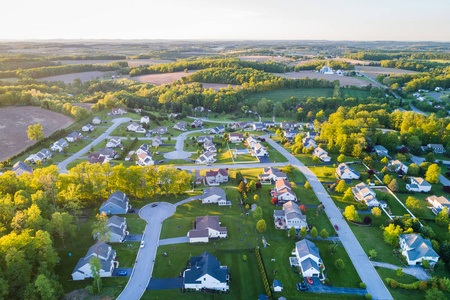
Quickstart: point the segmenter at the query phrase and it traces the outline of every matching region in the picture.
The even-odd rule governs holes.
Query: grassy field
[[[391,294],[395,300],[425,299],[425,291],[417,290],[409,290],[397,288],[393,288],[386,283],[385,279],[390,278],[402,283],[406,284],[415,282],[417,279],[410,275],[404,273],[402,277],[398,277],[395,270],[388,269],[384,268],[375,267],[375,268]]]

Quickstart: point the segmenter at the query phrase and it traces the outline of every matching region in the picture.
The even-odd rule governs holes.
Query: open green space
[[[394,279],[398,282],[406,284],[416,282],[417,278],[407,274],[402,274],[404,276],[398,277],[395,270],[388,269],[384,268],[376,267],[375,268],[388,289],[391,294],[395,300],[425,299],[425,291],[417,290],[409,290],[397,288],[393,288],[387,284],[385,279],[388,278]]]

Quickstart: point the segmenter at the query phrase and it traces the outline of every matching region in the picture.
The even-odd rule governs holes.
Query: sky
[[[450,0],[256,0],[159,0],[133,0],[127,1],[107,0],[82,0],[72,1],[50,0],[19,0],[0,4],[2,15],[0,19],[0,39],[186,39],[233,40],[353,40],[440,41],[450,41]]]

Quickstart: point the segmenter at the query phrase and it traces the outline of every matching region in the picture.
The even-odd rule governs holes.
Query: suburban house
[[[206,141],[203,145],[203,146],[205,150],[206,151],[213,152],[217,152],[217,150],[214,144],[210,141]]]
[[[122,115],[127,113],[127,110],[123,108],[113,108],[112,111],[112,115],[116,116],[117,115]]]
[[[174,119],[178,117],[180,115],[176,113],[170,113],[168,117],[171,119]]]
[[[105,226],[108,227],[110,236],[109,242],[122,242],[125,238],[125,236],[129,234],[127,230],[126,218],[125,217],[121,217],[114,215],[108,219]]]
[[[123,148],[123,145],[121,143],[121,139],[119,138],[112,138],[107,142],[106,147],[109,148],[117,148],[115,147]]]
[[[303,239],[295,244],[295,252],[298,262],[298,264],[302,272],[303,277],[319,277],[324,269],[323,262],[320,257],[319,250],[315,245],[315,244],[310,241],[306,239]],[[323,277],[319,279],[324,279]]]
[[[306,137],[310,138],[314,140],[318,137],[319,137],[319,133],[315,131],[311,131],[306,133]]]
[[[231,205],[231,201],[227,201],[226,194],[224,190],[220,188],[215,187],[211,187],[203,190],[203,195],[201,195],[199,199],[201,199],[203,204],[217,203],[219,206],[230,205]]]
[[[196,159],[195,163],[198,164],[204,164],[213,163],[217,160],[213,157],[217,154],[216,153],[207,151],[208,152],[206,152],[202,154]]]
[[[430,262],[430,266],[434,266],[435,262],[436,264],[439,259],[439,255],[433,250],[430,240],[422,238],[420,235],[414,234],[402,234],[399,238],[399,243],[402,250],[402,253],[406,258],[409,265],[418,265],[422,264],[422,260],[426,260]]]
[[[81,133],[75,132],[71,132],[66,138],[67,141],[70,142],[74,142],[78,140],[83,138],[83,135]]]
[[[113,273],[114,268],[117,268],[119,264],[115,259],[116,257],[116,251],[112,249],[112,247],[103,242],[99,242],[94,245],[90,247],[85,257],[81,257],[71,275],[73,280],[83,280],[86,278],[93,278],[91,269],[90,262],[93,257],[99,257],[101,264],[100,277],[111,277]]]
[[[287,175],[284,173],[283,173],[279,171],[281,170],[270,167],[263,169],[263,174],[259,174],[259,177],[260,181],[269,182],[269,183],[272,181],[276,181],[280,179],[287,179]]]
[[[61,138],[50,146],[51,151],[60,152],[62,152],[64,148],[70,147],[67,141],[63,138]]]
[[[360,173],[347,165],[348,164],[342,163],[338,165],[338,166],[336,169],[336,175],[341,179],[359,179],[360,177]]]
[[[280,128],[283,130],[292,130],[297,127],[297,123],[291,122],[281,122],[280,124]]]
[[[152,134],[157,134],[161,135],[169,133],[168,132],[168,128],[166,127],[159,127],[157,128],[152,130]]]
[[[24,162],[20,161],[18,161],[18,162],[14,164],[11,170],[11,171],[15,172],[16,176],[19,176],[25,173],[33,174],[33,169]]]
[[[288,201],[297,201],[297,199],[296,195],[292,190],[291,184],[286,180],[283,178],[276,180],[275,187],[275,189],[271,191],[271,193],[272,197],[276,197],[279,201],[280,204],[284,203]]]
[[[145,124],[143,123],[147,124],[151,121],[150,120],[149,116],[142,116],[140,120],[140,123],[143,124]]]
[[[248,121],[244,121],[246,122],[238,122],[232,125],[231,126],[232,129],[237,129],[239,130],[247,128],[253,128],[253,126],[254,122]]]
[[[142,109],[140,108],[134,108],[135,113],[141,113],[142,111]]]
[[[302,143],[304,148],[307,149],[314,148],[318,147],[316,143],[313,139],[305,137],[305,138],[302,139]]]
[[[271,128],[275,126],[275,123],[272,121],[263,121],[264,126],[267,128]]]
[[[150,152],[145,152],[143,151],[136,155],[136,164],[142,166],[149,166],[154,165],[154,162],[151,155],[150,156]]]
[[[138,133],[146,133],[146,130],[140,125],[134,122],[132,122],[127,125],[127,131],[130,131]]]
[[[96,116],[96,118],[95,116],[92,120],[92,124],[97,125],[101,123],[101,119],[100,118]]]
[[[218,169],[217,171],[213,170],[207,171],[206,174],[205,178],[206,184],[213,186],[214,185],[219,185],[219,184],[224,182],[228,182],[228,171],[224,169]]]
[[[89,123],[87,124],[82,127],[82,131],[85,132],[92,132],[95,128],[94,126]]]
[[[238,143],[243,141],[244,139],[244,135],[240,133],[230,133],[229,138],[230,142],[233,143]]]
[[[262,122],[255,122],[253,125],[253,130],[258,131],[262,131],[266,128],[265,127]]]
[[[319,72],[323,74],[329,75],[333,75],[334,73],[331,67],[327,66],[323,66],[320,70]]]
[[[129,205],[129,200],[128,198],[123,192],[119,191],[115,191],[115,192],[111,194],[107,200],[102,203],[100,209],[100,213],[105,212],[107,215],[112,214],[125,214],[131,207],[131,205]]]
[[[224,133],[225,131],[225,126],[221,125],[220,125],[216,127],[211,129],[210,132],[210,134],[217,134]]]
[[[136,151],[136,155],[141,154],[139,153],[143,153],[150,154],[149,147],[147,144],[142,144]]]
[[[159,136],[155,136],[152,140],[151,146],[154,147],[163,145],[164,143],[161,137]]]
[[[325,162],[329,162],[331,161],[331,157],[329,156],[327,151],[326,151],[320,147],[316,147],[313,152],[313,156],[314,156],[318,157],[321,161]]]
[[[187,123],[185,121],[181,121],[177,123],[173,126],[174,129],[182,131],[186,131]]]
[[[445,153],[446,151],[446,150],[442,144],[427,144],[427,149],[431,149],[433,152],[438,154],[439,153]]]
[[[251,152],[252,156],[257,156],[255,157],[264,156],[268,156],[269,154],[267,150],[261,143],[257,143],[254,148]]]
[[[380,206],[375,193],[368,185],[363,182],[362,182],[353,187],[352,190],[353,194],[356,201],[364,203],[369,207],[376,207]]]
[[[305,125],[307,129],[311,130],[315,130],[315,127],[313,122],[308,122],[310,123],[306,123]]]
[[[408,170],[408,167],[400,161],[398,160],[391,160],[390,162],[389,160],[388,167],[392,170],[393,170],[398,173],[402,174],[406,174]]]
[[[450,202],[446,197],[442,196],[438,197],[434,195],[433,196],[427,197],[426,200],[427,201],[433,206],[432,209],[432,211],[436,214],[440,212],[446,206],[450,213]]]
[[[374,151],[377,155],[386,157],[390,155],[388,155],[388,150],[384,147],[380,145],[377,145],[373,147],[373,153]]]
[[[306,219],[306,215],[303,215],[300,209],[297,204],[292,201],[289,201],[283,204],[283,210],[274,210],[274,220],[276,228],[281,229],[287,229],[289,230],[292,226],[296,229],[300,229],[308,226]]]
[[[46,149],[42,149],[42,150],[35,154],[30,155],[26,160],[25,158],[25,162],[37,163],[38,162],[43,161],[52,157],[52,154],[50,150]]]
[[[408,184],[406,184],[406,188],[408,191],[419,192],[429,192],[433,186],[424,179],[420,177],[409,177],[410,181],[410,183]]]
[[[282,292],[283,288],[280,281],[276,279],[274,279],[273,284],[273,291],[276,292]]]
[[[292,139],[295,138],[296,135],[300,133],[299,132],[298,130],[289,130],[284,132],[284,137],[288,139]]]
[[[227,291],[229,288],[228,281],[230,277],[228,268],[220,265],[220,262],[214,256],[207,252],[203,252],[200,256],[190,258],[190,267],[183,272],[183,287],[186,289],[193,289],[197,290],[206,289],[210,289],[223,291]]]
[[[255,147],[258,142],[253,136],[249,136],[246,141],[247,141],[248,146],[253,149]]]
[[[197,141],[200,145],[200,143],[204,143],[208,141],[212,142],[213,138],[212,136],[198,136]]]
[[[220,227],[219,216],[204,216],[202,217],[196,217],[196,228],[188,232],[189,241],[190,243],[205,242],[209,242],[210,238],[227,238],[227,227]]]
[[[191,127],[194,128],[201,127],[203,125],[203,121],[200,119],[196,119],[191,123]]]
[[[118,153],[114,150],[110,148],[104,148],[97,152],[88,154],[88,157],[89,163],[93,164],[94,163],[100,163],[107,162],[115,158],[117,154]]]

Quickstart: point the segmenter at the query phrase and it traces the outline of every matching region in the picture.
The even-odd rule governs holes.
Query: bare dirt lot
[[[71,83],[76,79],[78,78],[83,82],[98,78],[103,78],[106,72],[96,71],[93,71],[89,72],[84,72],[67,74],[63,75],[53,76],[41,78],[38,80],[45,81],[62,81],[66,83]]]
[[[182,78],[190,74],[194,73],[199,70],[189,70],[187,73],[183,72],[175,72],[171,73],[155,74],[144,75],[133,77],[130,78],[133,80],[148,83],[150,83],[158,86],[161,85],[165,84],[169,84]]]
[[[67,116],[37,107],[28,106],[26,107],[9,107],[0,109],[0,161],[3,161],[15,154],[24,150],[36,141],[29,141],[26,131],[29,125],[40,123],[43,128],[43,132],[46,137],[58,130],[66,127],[74,123],[74,120]]]
[[[386,74],[391,75],[389,74],[400,75],[414,73],[419,73],[419,72],[407,70],[392,68],[387,68],[375,66],[358,66],[357,69],[373,79],[376,79],[378,75],[382,74]]]
[[[282,62],[287,61],[291,61],[291,59],[290,58],[274,56],[239,56],[239,59],[243,61],[255,61],[259,62],[270,61]]]
[[[134,60],[62,60],[60,61],[62,65],[68,65],[89,64],[102,64],[106,65],[114,62],[121,61],[126,61],[130,67],[140,66],[143,65],[153,65],[169,63],[173,63],[175,61],[166,60],[144,59],[138,59]]]
[[[298,72],[276,73],[272,73],[275,75],[287,78],[296,79],[301,79],[306,77],[311,78],[324,79],[330,81],[339,80],[341,86],[354,85],[352,86],[361,87],[366,86],[370,84],[370,82],[359,78],[346,76],[330,75],[315,72],[311,71],[302,71]]]

